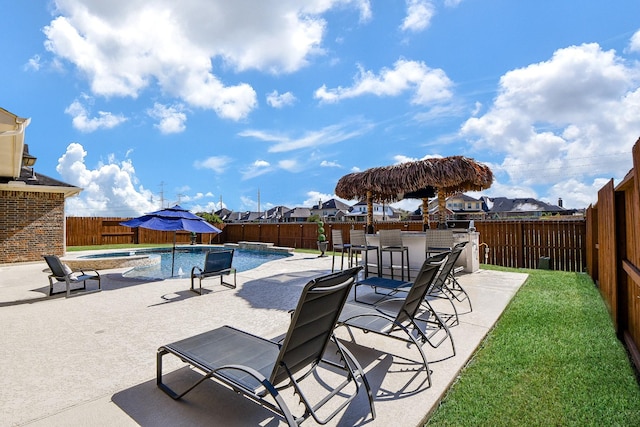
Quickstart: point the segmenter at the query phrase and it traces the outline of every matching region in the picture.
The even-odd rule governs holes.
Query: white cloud
[[[574,181],[580,182],[600,176],[622,177],[631,167],[630,149],[640,133],[640,123],[637,119],[640,115],[640,66],[636,63],[627,65],[612,51],[603,51],[596,43],[558,49],[550,60],[508,72],[501,78],[499,92],[492,106],[484,115],[468,119],[461,129],[463,135],[473,139],[477,150],[490,150],[504,155],[504,160],[500,166],[509,176],[511,185],[524,185],[529,186],[553,183],[560,187]],[[566,195],[559,195],[568,201],[573,200]],[[554,199],[554,195],[542,195]]]
[[[189,210],[193,213],[204,212],[212,213],[217,211],[225,207],[224,202],[221,206],[220,202],[216,202],[210,201],[212,202],[208,202],[205,204],[193,204]]]
[[[410,162],[432,158],[441,158],[444,156],[437,154],[428,154],[420,158],[416,158],[410,157],[403,155],[397,155],[393,156],[393,158],[395,162],[395,164],[399,164],[403,163]]]
[[[287,106],[293,105],[296,101],[296,97],[290,92],[286,92],[282,94],[280,94],[275,90],[268,94],[266,99],[268,104],[274,108],[281,108]]]
[[[640,30],[638,30],[631,38],[628,49],[629,52],[633,52],[640,53]]]
[[[562,198],[564,207],[572,207],[583,208],[597,202],[597,196],[598,192],[610,179],[598,178],[586,183],[574,179],[570,179],[558,183],[552,186],[548,192],[548,202],[557,204],[558,198]]]
[[[301,167],[297,161],[293,159],[283,159],[278,162],[278,166],[282,169],[292,172],[297,172],[301,170]]]
[[[232,161],[229,157],[225,156],[213,156],[201,161],[199,160],[193,163],[195,168],[202,169],[208,169],[212,170],[216,173],[220,174],[224,173],[228,165]]]
[[[310,191],[306,193],[307,199],[303,201],[302,206],[307,207],[311,207],[315,205],[318,205],[320,201],[326,202],[332,199],[337,199],[337,197],[333,194],[324,193],[316,191]]]
[[[242,170],[242,180],[245,180],[257,177],[270,172],[274,170],[270,163],[264,160],[257,160],[250,165]]]
[[[325,160],[320,163],[321,168],[322,167],[333,167],[340,168],[342,167],[338,162],[334,161],[327,161]]]
[[[163,134],[182,133],[186,128],[185,123],[187,119],[186,115],[183,111],[185,107],[182,105],[166,106],[156,102],[153,107],[147,111],[149,116],[159,121],[159,123],[155,125]]]
[[[442,69],[432,69],[422,62],[399,59],[392,69],[383,68],[378,75],[360,68],[352,87],[338,87],[330,90],[324,85],[315,91],[315,97],[326,103],[336,102],[346,99],[358,97],[369,94],[381,97],[386,96],[398,96],[410,90],[412,94],[411,104],[421,105],[448,100],[453,96],[450,90],[453,84]]]
[[[253,165],[256,167],[269,167],[270,165],[270,163],[266,161],[262,160],[256,160]]]
[[[33,70],[38,71],[41,67],[41,59],[39,55],[34,55],[34,56],[30,58],[23,68],[26,70]]]
[[[65,152],[59,159],[56,169],[64,181],[85,189],[78,196],[67,199],[65,209],[67,214],[73,216],[112,216],[133,217],[159,209],[159,204],[155,202],[152,192],[139,185],[131,159],[117,163],[111,155],[108,164],[100,164],[94,169],[89,169],[84,162],[87,154],[82,145],[75,143],[70,143]]]
[[[192,0],[177,3],[171,0],[158,0],[151,3],[143,0],[111,0],[108,8],[96,1],[56,0],[56,17],[44,28],[46,49],[54,55],[52,62],[60,64],[62,60],[73,65],[87,78],[94,95],[137,98],[148,87],[157,85],[164,95],[177,98],[191,106],[214,110],[222,118],[239,120],[247,116],[257,105],[255,90],[248,84],[223,82],[212,60],[220,60],[226,72],[243,71],[252,69],[272,73],[292,73],[306,66],[312,57],[323,53],[322,45],[326,23],[321,15],[336,7],[352,7],[360,11],[360,21],[367,21],[371,15],[369,0],[312,0],[303,2],[263,1]]]
[[[456,7],[463,1],[461,0],[445,0],[443,4],[447,7]]]
[[[89,133],[101,129],[111,129],[128,120],[123,115],[115,115],[109,112],[99,111],[97,117],[89,117],[89,111],[83,106],[79,100],[76,100],[65,109],[65,113],[72,116],[72,121],[73,127],[82,132]]]
[[[239,133],[240,136],[253,138],[268,142],[276,142],[269,147],[268,151],[272,153],[286,152],[306,148],[311,148],[326,145],[336,144],[362,135],[369,131],[372,127],[371,123],[363,122],[356,123],[348,123],[329,126],[316,131],[309,131],[299,138],[293,138],[283,135],[272,134],[266,131],[254,130],[249,130]]]
[[[435,8],[431,1],[427,0],[407,0],[407,15],[403,21],[401,28],[404,31],[410,31],[417,32],[426,29],[429,25],[435,13]]]

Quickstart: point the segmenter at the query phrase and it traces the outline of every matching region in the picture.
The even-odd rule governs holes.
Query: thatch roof
[[[401,200],[405,198],[415,198],[432,197],[436,190],[445,194],[449,194],[467,191],[479,191],[490,187],[493,181],[493,174],[489,167],[464,156],[452,156],[443,158],[433,158],[383,167],[371,168],[362,172],[353,173],[343,176],[338,182],[335,189],[336,195],[348,200],[362,200],[367,199],[367,194],[371,191],[371,200],[378,202],[392,202]]]

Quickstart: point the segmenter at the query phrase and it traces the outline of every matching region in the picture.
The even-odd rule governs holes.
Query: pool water
[[[159,279],[190,277],[191,270],[195,265],[203,269],[206,252],[229,249],[218,247],[176,247],[175,258],[172,277],[172,255],[171,248],[155,248],[113,253],[96,254],[87,256],[92,258],[143,255],[160,258],[160,262],[150,265],[135,267],[123,274],[124,277]],[[250,270],[270,261],[286,258],[293,255],[288,253],[250,250],[242,249],[235,249],[232,265],[239,272]]]

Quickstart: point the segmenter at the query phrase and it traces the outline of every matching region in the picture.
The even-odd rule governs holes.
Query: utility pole
[[[160,186],[160,209],[163,209],[164,207],[164,183],[165,182],[161,181]]]

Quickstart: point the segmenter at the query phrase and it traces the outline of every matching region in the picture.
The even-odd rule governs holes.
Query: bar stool
[[[430,230],[425,230],[426,238],[426,244],[425,251],[426,259],[433,255],[452,250],[454,243],[453,231],[449,230]]]
[[[380,246],[380,255],[381,259],[384,252],[389,252],[390,261],[391,279],[394,280],[394,269],[399,266],[393,264],[393,254],[399,252],[401,256],[401,263],[400,267],[401,271],[401,280],[404,280],[404,270],[407,269],[407,280],[410,281],[409,258],[408,247],[403,245],[401,231],[398,229],[391,230],[380,230],[379,234]],[[405,253],[406,255],[406,267],[405,264]]]
[[[350,256],[350,266],[353,266],[353,258],[354,254],[357,262],[358,252],[364,258],[364,275],[367,279],[369,269],[368,252],[375,250],[376,252],[376,264],[378,272],[378,276],[381,276],[381,267],[379,247],[367,244],[366,236],[363,230],[356,230],[352,229],[350,232],[351,255]]]
[[[333,255],[332,262],[332,272],[334,272],[336,252],[340,250],[341,260],[340,270],[344,270],[344,256],[346,252],[349,262],[350,260],[350,251],[351,245],[343,243],[342,234],[342,230],[331,229],[331,238]]]

